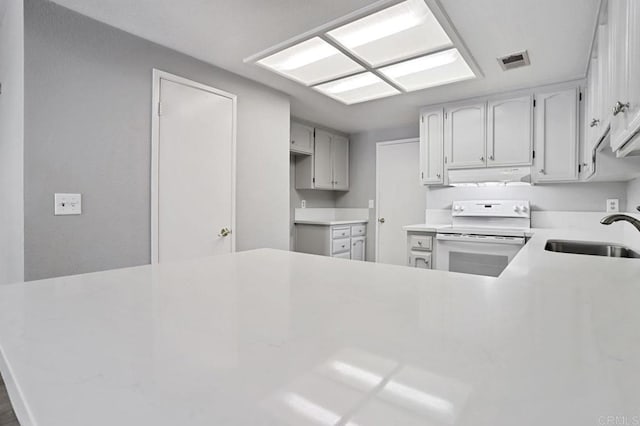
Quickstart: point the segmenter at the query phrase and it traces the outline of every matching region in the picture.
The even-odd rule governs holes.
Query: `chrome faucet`
[[[603,218],[600,223],[605,225],[609,225],[615,222],[624,221],[628,222],[632,225],[640,232],[640,220],[634,218],[628,215],[622,214],[613,214]],[[640,205],[636,209],[640,212]]]

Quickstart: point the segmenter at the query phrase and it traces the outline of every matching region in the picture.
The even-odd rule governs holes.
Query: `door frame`
[[[231,239],[231,252],[235,252],[236,248],[236,152],[237,126],[237,96],[213,87],[200,83],[154,68],[152,72],[151,135],[151,235],[151,264],[157,264],[159,257],[158,237],[159,229],[159,178],[160,108],[160,98],[161,80],[165,80],[180,84],[227,98],[232,101],[232,116],[231,177],[231,221],[230,226],[232,231],[230,235]]]
[[[420,137],[414,137],[416,138],[411,138],[387,141],[376,143],[376,160],[375,171],[376,175],[375,204],[375,241],[374,245],[375,259],[376,264],[379,260],[379,243],[380,239],[379,235],[380,227],[379,217],[380,201],[380,175],[379,171],[380,163],[379,159],[380,157],[380,148],[385,146],[410,143],[420,143]],[[417,179],[419,179],[418,175]]]

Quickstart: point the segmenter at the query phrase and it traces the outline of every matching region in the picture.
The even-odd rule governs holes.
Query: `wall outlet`
[[[607,199],[607,203],[606,210],[607,213],[615,213],[619,212],[619,200],[617,199]]]
[[[375,208],[375,204],[374,200],[368,200],[368,208],[371,209]]]
[[[301,200],[301,208],[304,208],[302,209],[306,208],[306,200]]]
[[[54,193],[54,215],[80,215],[82,212],[81,201],[81,194],[59,193]]]

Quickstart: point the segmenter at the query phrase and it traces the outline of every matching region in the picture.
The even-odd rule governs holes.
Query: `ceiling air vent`
[[[515,53],[502,57],[498,58],[498,61],[504,71],[529,65],[530,62],[527,50],[522,52]]]

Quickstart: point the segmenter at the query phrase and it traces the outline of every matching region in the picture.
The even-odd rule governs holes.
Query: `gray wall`
[[[336,200],[336,207],[343,208],[368,208],[368,200],[375,200],[375,175],[376,153],[376,143],[380,142],[419,137],[419,129],[416,117],[416,126],[411,126],[358,133],[350,135],[350,190],[345,193],[339,194]],[[375,209],[369,209],[369,222],[367,228],[367,238],[366,255],[367,261],[373,261],[375,257]]]
[[[635,213],[639,213],[636,209],[637,206],[640,206],[640,177],[627,183],[627,211]]]
[[[0,202],[2,206],[0,210],[0,284],[23,281],[24,274],[24,223],[23,178],[24,112],[24,81],[23,77],[24,57],[23,0],[0,0],[0,81],[2,85],[2,94],[0,94]]]
[[[288,142],[290,110],[288,97],[271,89],[41,0],[26,0],[25,13],[25,108],[25,231],[26,280],[143,264],[150,262],[150,148],[152,69],[158,68],[238,95],[237,165],[237,246],[239,250],[261,247],[288,248],[289,194]],[[83,194],[83,214],[79,216],[53,217],[53,192],[79,192]]]

